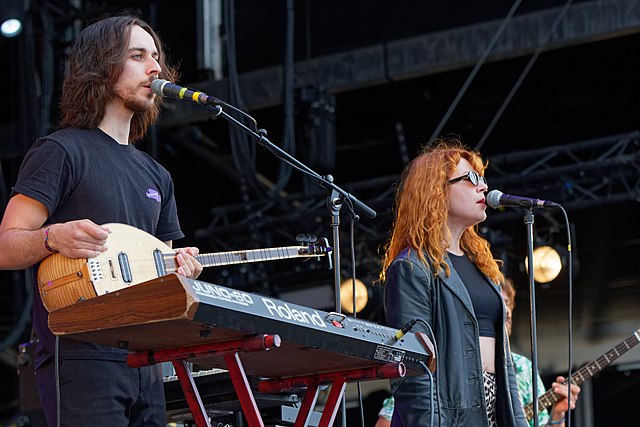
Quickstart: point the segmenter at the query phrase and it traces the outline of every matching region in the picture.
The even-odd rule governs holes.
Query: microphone
[[[151,82],[151,89],[154,94],[164,97],[170,97],[193,101],[199,104],[208,105],[225,105],[225,102],[212,96],[177,85],[163,79],[156,79]]]
[[[560,204],[551,201],[547,201],[539,199],[523,197],[505,194],[498,190],[491,190],[486,197],[486,201],[489,206],[496,209],[502,206],[529,208],[550,208],[559,207]]]

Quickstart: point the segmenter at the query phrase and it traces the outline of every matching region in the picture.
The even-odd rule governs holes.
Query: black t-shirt
[[[497,334],[496,332],[502,315],[502,299],[495,292],[491,290],[491,284],[472,261],[465,255],[460,256],[449,253],[449,257],[455,270],[463,282],[470,296],[478,324],[480,336],[496,338]]]
[[[184,237],[179,225],[172,181],[168,171],[149,156],[131,144],[121,145],[99,129],[83,129],[67,128],[37,140],[24,158],[12,195],[19,193],[34,199],[46,206],[49,212],[47,223],[56,223],[87,218],[98,224],[114,222],[127,224],[141,229],[164,241],[174,240]],[[60,354],[61,358],[116,360],[125,360],[127,352],[122,350],[69,339],[60,339]],[[42,304],[37,285],[34,294],[34,325],[39,341],[36,363],[37,367],[53,354],[54,337],[48,327],[48,313]]]

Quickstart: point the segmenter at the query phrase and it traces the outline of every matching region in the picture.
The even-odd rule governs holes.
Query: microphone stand
[[[334,244],[333,251],[334,267],[334,279],[335,305],[334,309],[336,313],[341,313],[340,292],[340,287],[341,281],[340,274],[340,237],[339,233],[340,221],[340,210],[342,206],[342,201],[337,191],[333,189],[327,200],[327,205],[329,208],[331,215],[332,236]],[[329,182],[333,182],[333,177],[329,174],[327,178]]]
[[[538,414],[538,387],[537,383],[538,375],[537,344],[537,337],[536,324],[537,326],[536,311],[535,282],[533,268],[533,227],[534,219],[533,208],[529,208],[525,210],[523,219],[526,226],[527,236],[528,255],[527,259],[528,267],[528,273],[530,293],[530,323],[531,345],[532,374],[533,418],[533,423],[534,427],[538,427],[539,423]]]
[[[359,211],[372,220],[376,216],[376,212],[358,199],[335,184],[332,175],[322,176],[317,173],[294,157],[271,142],[266,138],[267,132],[263,129],[253,130],[225,112],[220,105],[206,107],[217,117],[221,116],[247,133],[279,159],[289,164],[299,171],[308,175],[322,188],[332,190],[327,199],[327,205],[330,209],[333,243],[332,254],[334,273],[335,313],[341,313],[340,296],[340,239],[339,234],[340,218],[339,214],[343,203],[346,203],[353,215],[354,220],[358,220],[359,216],[354,212]],[[346,427],[346,399],[343,393],[341,408],[342,427]]]
[[[340,291],[341,278],[340,265],[340,237],[339,233],[340,221],[340,210],[342,206],[342,201],[338,192],[334,188],[327,199],[327,205],[331,214],[331,221],[333,245],[334,277],[334,311],[341,314]],[[346,418],[346,397],[343,393],[339,410],[341,423],[339,425],[343,427],[347,427]],[[332,183],[334,178],[330,175],[327,175],[327,180]],[[354,293],[354,302],[355,300],[355,291]],[[357,215],[353,215],[357,218]]]

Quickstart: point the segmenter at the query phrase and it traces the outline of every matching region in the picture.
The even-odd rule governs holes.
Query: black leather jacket
[[[388,326],[400,328],[416,317],[423,320],[432,326],[438,351],[437,366],[434,380],[439,389],[439,403],[433,402],[435,426],[460,426],[489,427],[485,408],[484,389],[478,327],[471,300],[466,288],[446,256],[445,260],[451,269],[450,277],[435,276],[430,267],[419,259],[415,250],[404,249],[389,267],[385,285],[384,308]],[[505,313],[503,308],[503,327],[497,331],[497,343],[495,363],[497,388],[497,420],[500,427],[528,427],[518,396],[515,373],[510,354],[508,339],[504,325]],[[430,380],[428,376],[415,376],[390,381],[395,401],[392,427],[402,426],[406,427],[429,426],[431,413]],[[419,322],[412,330],[427,332],[427,328]],[[500,289],[494,284],[491,289],[500,296]]]

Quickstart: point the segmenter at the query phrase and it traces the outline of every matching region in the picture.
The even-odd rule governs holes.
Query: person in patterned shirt
[[[392,417],[394,408],[394,399],[392,395],[383,401],[383,405],[378,414],[378,419],[374,427],[390,427]]]

